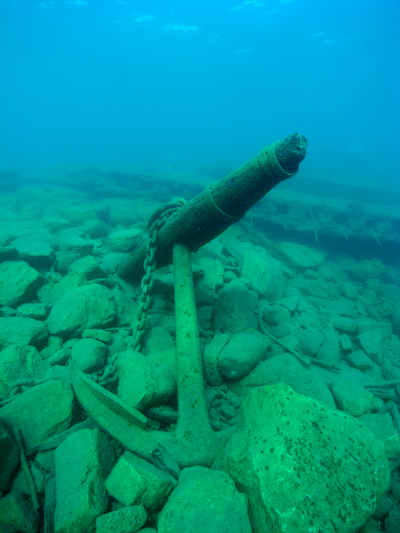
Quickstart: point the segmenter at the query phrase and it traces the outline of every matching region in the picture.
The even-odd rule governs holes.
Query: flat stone
[[[243,401],[241,409],[241,420],[237,433],[233,435],[221,457],[214,466],[227,472],[249,499],[249,512],[254,533],[264,533],[268,531],[306,533],[313,531],[355,533],[374,512],[376,503],[387,489],[390,481],[390,472],[383,444],[375,438],[369,430],[354,418],[339,411],[330,409],[322,403],[296,393],[286,385],[279,385],[251,388]]]
[[[105,241],[107,246],[111,251],[116,252],[122,252],[126,253],[132,251],[135,246],[144,238],[145,234],[143,230],[139,228],[134,228],[130,229],[124,229],[115,231],[109,234]]]
[[[107,236],[109,232],[110,228],[106,223],[101,221],[97,219],[92,219],[86,221],[81,227],[83,233],[87,236],[92,239],[98,239]]]
[[[10,245],[14,249],[17,251],[19,258],[26,261],[30,264],[42,268],[48,268],[51,264],[54,258],[54,252],[50,243],[43,238],[32,236],[23,236],[14,240]]]
[[[375,259],[369,260],[358,261],[352,269],[352,272],[356,279],[365,280],[370,280],[370,279],[383,277],[387,273],[387,269],[380,260],[373,258]]]
[[[106,330],[98,329],[85,329],[82,333],[82,338],[89,338],[97,340],[102,342],[108,345],[111,341],[111,332]]]
[[[370,358],[361,350],[357,350],[347,354],[346,357],[348,361],[351,366],[365,372],[366,371],[371,371],[374,366],[374,364]]]
[[[146,523],[148,518],[147,512],[144,507],[140,505],[128,506],[99,516],[96,520],[96,533],[136,533],[136,531],[141,530]]]
[[[28,449],[33,447],[47,439],[69,428],[72,419],[73,401],[73,393],[70,385],[60,380],[52,380],[28,389],[4,407],[0,409],[0,420],[3,420],[13,427],[17,427],[21,430],[26,448]]]
[[[339,341],[341,348],[345,354],[346,354],[352,351],[353,349],[353,344],[350,337],[346,334],[343,334],[339,336]]]
[[[338,316],[330,316],[329,320],[333,327],[339,331],[352,335],[356,334],[358,331],[358,326],[356,320],[349,317],[342,316],[336,315]]]
[[[70,291],[81,286],[87,282],[85,273],[70,272],[58,281],[54,283],[48,283],[42,286],[38,291],[38,296],[41,302],[49,307],[54,306],[60,298]]]
[[[300,299],[300,293],[282,298],[276,302],[278,304],[286,308],[292,313],[296,310],[298,304]]]
[[[68,271],[71,272],[81,273],[85,274],[86,279],[89,280],[100,278],[104,278],[108,276],[107,275],[93,256],[87,255],[75,261],[69,266]]]
[[[290,310],[286,307],[279,304],[267,304],[262,306],[263,310],[263,320],[272,326],[276,326],[282,324],[287,323],[291,321],[291,314]]]
[[[251,527],[247,509],[247,500],[244,494],[238,491],[232,479],[224,472],[211,470],[204,467],[197,466],[183,469],[179,477],[179,485],[172,493],[159,515],[158,526],[158,533],[251,533]]]
[[[279,249],[282,255],[289,263],[292,266],[299,269],[315,268],[323,264],[325,260],[325,254],[321,252],[302,245],[285,241],[280,244]]]
[[[47,228],[49,228],[50,232],[54,234],[55,233],[59,232],[61,230],[71,227],[71,222],[68,220],[64,218],[53,216],[45,216],[41,218],[43,225]]]
[[[0,306],[15,307],[23,303],[27,302],[36,295],[37,289],[44,283],[44,279],[40,273],[24,261],[6,261],[0,264]]]
[[[40,303],[26,303],[19,306],[17,310],[17,316],[27,318],[31,318],[44,321],[47,316],[47,305]]]
[[[63,230],[59,232],[55,241],[55,245],[58,250],[62,252],[70,252],[75,253],[82,257],[86,255],[90,255],[92,253],[94,246],[94,241],[80,237],[78,228],[68,228],[70,229]]]
[[[324,340],[321,346],[316,354],[316,358],[327,363],[336,365],[339,364],[340,358],[340,341],[339,334],[333,329],[328,329],[323,331]]]
[[[325,313],[334,315],[345,316],[352,316],[356,306],[355,302],[343,297],[336,300],[331,301],[325,306],[324,311]]]
[[[170,349],[175,349],[175,343],[172,335],[164,328],[159,326],[155,326],[148,331],[144,337],[142,342],[144,346],[145,354],[148,355],[162,351]]]
[[[259,363],[249,375],[241,380],[240,385],[245,388],[239,394],[244,394],[246,389],[250,387],[261,386],[281,382],[283,378],[286,384],[292,388],[298,393],[323,402],[328,406],[332,408],[337,408],[331,392],[325,382],[321,377],[319,371],[315,368],[306,368],[294,355],[287,353],[280,353]]]
[[[374,331],[372,330],[378,330],[382,333],[382,337],[385,338],[391,335],[392,331],[392,326],[390,321],[377,321],[373,319],[365,317],[361,317],[356,319],[358,331],[358,334]]]
[[[345,297],[351,300],[355,300],[359,294],[360,288],[352,283],[348,282],[344,282],[340,285],[340,289],[342,293],[343,293]]]
[[[0,349],[12,344],[26,344],[39,347],[45,342],[48,337],[48,332],[43,322],[31,318],[17,317],[0,317]]]

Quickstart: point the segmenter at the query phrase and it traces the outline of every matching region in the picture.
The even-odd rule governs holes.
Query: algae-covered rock
[[[161,508],[176,485],[176,481],[174,477],[165,471],[158,468],[151,463],[139,457],[128,451],[126,451],[118,460],[106,480],[106,487],[109,493],[117,500],[126,506],[131,505],[142,505],[147,509],[152,510],[157,510]]]
[[[269,338],[264,338],[256,334],[242,332],[234,335],[228,344],[222,350],[218,356],[218,362],[217,364],[219,372],[228,379],[239,379],[245,376],[262,360],[266,357],[270,344]]]
[[[94,257],[90,255],[88,255],[78,259],[69,265],[68,271],[74,273],[79,273],[84,274],[87,280],[90,280],[98,278],[105,278],[106,274]]]
[[[81,370],[88,373],[96,371],[102,368],[105,364],[108,350],[105,344],[98,340],[90,338],[85,338],[80,340],[72,347],[71,354],[71,361]]]
[[[225,472],[210,470],[200,466],[185,468],[180,474],[178,487],[173,491],[166,504],[160,513],[158,524],[158,533],[251,533],[251,527],[247,510],[247,500],[244,494],[238,491],[233,482]]]
[[[132,351],[123,351],[118,356],[118,373],[119,377],[118,392],[119,397],[130,407],[135,409],[142,410],[154,405],[162,405],[168,403],[176,393],[176,384],[168,368],[163,364],[158,364],[149,357],[145,357],[141,353]]]
[[[134,506],[127,506],[104,514],[96,518],[96,533],[134,533],[139,530],[143,532],[143,528],[148,520],[147,512],[142,505],[138,505]]]
[[[377,259],[375,258],[371,260],[364,260],[356,264],[352,269],[352,273],[356,279],[362,280],[366,280],[383,277],[387,273],[387,268]]]
[[[354,382],[350,386],[346,380],[338,379],[332,383],[331,389],[337,405],[340,410],[353,416],[357,417],[369,411],[375,404],[375,398],[373,394],[365,388]]]
[[[200,269],[201,277],[196,283],[195,289],[196,291],[196,302],[199,304],[207,304],[209,305],[213,303],[219,290],[223,287],[224,273],[224,269],[220,260],[207,257],[201,257],[196,262],[196,266]]]
[[[43,238],[39,235],[31,235],[27,236],[22,236],[14,240],[11,244],[12,249],[16,250],[20,259],[26,261],[30,264],[38,267],[45,268],[49,267],[54,258],[54,252],[51,245],[46,238]]]
[[[314,531],[349,533],[356,532],[375,510],[376,502],[388,487],[390,474],[383,444],[375,438],[370,431],[354,418],[339,411],[332,410],[320,402],[296,393],[286,385],[278,385],[252,388],[243,402],[241,420],[237,433],[233,435],[224,452],[214,466],[227,472],[249,499],[249,512],[254,533],[264,533],[268,531],[306,533]]]
[[[14,344],[9,346],[0,352],[0,380],[11,385],[15,380],[34,379],[43,378],[49,366],[39,354],[35,347],[23,344]]]
[[[24,261],[6,261],[0,264],[0,306],[5,306],[14,307],[26,302],[36,295],[36,290],[44,283],[44,279],[38,271],[31,267]]]
[[[238,333],[248,328],[257,328],[258,322],[255,312],[257,306],[258,298],[255,292],[249,290],[243,282],[239,280],[234,280],[223,288],[219,293],[216,301],[213,307],[212,323],[214,330],[218,330],[222,332]]]
[[[12,344],[26,344],[36,346],[42,345],[48,336],[48,332],[42,321],[36,320],[31,318],[17,317],[0,317],[0,349],[4,348]]]
[[[66,382],[59,380],[51,380],[28,389],[4,407],[0,409],[0,419],[5,421],[11,427],[17,427],[21,430],[24,442],[27,449],[35,446],[45,440],[69,428],[72,419],[73,401],[73,393],[71,387]]]
[[[125,229],[117,230],[109,234],[108,238],[106,240],[106,244],[112,251],[117,252],[129,252],[144,238],[145,234],[143,230],[138,228],[134,228],[130,229]]]
[[[317,328],[313,327],[309,327],[304,329],[299,332],[298,336],[299,346],[304,354],[308,356],[315,356],[318,351],[324,340],[324,336]]]
[[[340,358],[340,342],[339,335],[334,329],[328,329],[323,332],[324,340],[316,355],[317,359],[318,359],[327,363],[338,365],[339,364]]]
[[[283,297],[284,289],[284,278],[282,270],[281,263],[275,259],[263,248],[258,246],[245,250],[242,272],[242,277],[250,280],[252,289],[259,294],[271,301],[276,301]]]
[[[279,250],[284,259],[292,266],[299,269],[315,268],[323,264],[325,260],[325,255],[323,252],[312,249],[303,245],[298,244],[285,241],[281,243]]]
[[[383,443],[385,451],[386,457],[390,460],[398,461],[400,458],[400,435],[394,426],[392,417],[389,412],[382,412],[378,413],[365,413],[357,419],[370,430],[375,436],[379,440]]]
[[[39,517],[37,511],[34,509],[29,500],[22,492],[14,491],[6,495],[0,499],[0,513],[1,521],[0,523],[1,531],[5,533],[14,533],[18,532],[31,533],[36,533],[38,529]]]
[[[65,337],[71,334],[80,334],[84,329],[93,328],[105,327],[109,325],[115,320],[117,313],[116,305],[111,291],[107,288],[101,285],[96,284],[84,285],[69,291],[56,302],[49,315],[47,325],[48,329],[51,334]]]
[[[261,362],[253,369],[251,373],[240,381],[240,385],[244,390],[236,389],[241,396],[248,387],[268,385],[283,381],[298,393],[320,401],[332,408],[336,407],[334,399],[330,390],[316,367],[307,368],[293,355],[289,353],[280,353]]]
[[[55,452],[56,499],[57,503],[54,518],[54,530],[58,533],[84,533],[94,530],[95,521],[97,517],[106,511],[109,499],[104,482],[114,462],[114,450],[107,436],[98,429],[83,429],[72,434],[59,445]]]

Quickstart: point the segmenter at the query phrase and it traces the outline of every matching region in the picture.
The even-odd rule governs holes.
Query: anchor
[[[154,254],[154,267],[159,268],[173,263],[176,325],[176,349],[178,372],[178,419],[176,428],[172,433],[151,428],[151,422],[142,412],[126,407],[120,399],[77,369],[73,370],[73,385],[78,399],[85,410],[105,430],[124,445],[127,449],[152,462],[157,456],[157,463],[169,471],[174,470],[169,465],[177,463],[180,468],[197,465],[210,466],[225,447],[234,429],[215,432],[210,423],[204,391],[203,367],[191,266],[191,254],[243,217],[248,209],[280,182],[295,175],[306,154],[307,140],[302,135],[294,134],[260,151],[257,156],[222,180],[205,188],[202,193],[172,213],[157,233],[157,247]],[[119,267],[118,276],[134,284],[143,275],[149,237],[137,247]]]

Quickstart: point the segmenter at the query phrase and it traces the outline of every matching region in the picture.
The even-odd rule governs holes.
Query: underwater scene
[[[163,0],[0,0],[0,533],[400,533],[400,3],[396,0]]]

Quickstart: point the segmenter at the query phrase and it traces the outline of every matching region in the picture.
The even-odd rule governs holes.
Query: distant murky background
[[[189,172],[195,178],[203,167],[234,168],[251,158],[264,146],[293,132],[304,134],[309,140],[309,151],[301,171],[303,175],[324,180],[371,185],[399,190],[400,162],[398,155],[400,143],[400,3],[396,0],[337,0],[332,2],[317,0],[204,0],[198,1],[176,0],[90,0],[54,1],[0,0],[0,172],[18,171],[28,178],[56,169],[79,169],[88,165],[124,170],[140,168],[165,172]]]

